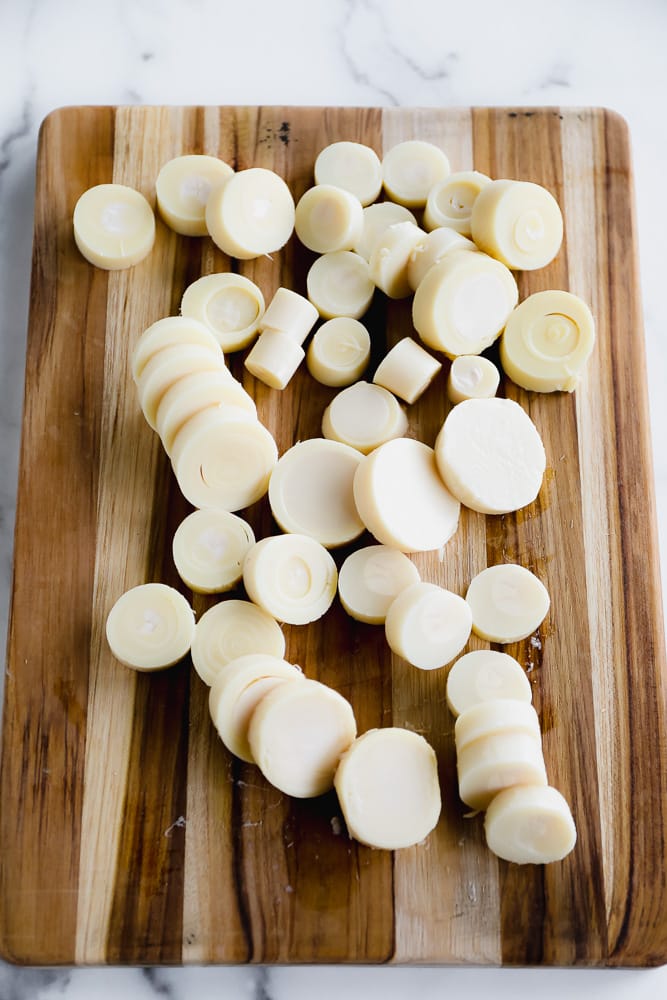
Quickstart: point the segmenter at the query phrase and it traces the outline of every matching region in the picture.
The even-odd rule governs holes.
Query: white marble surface
[[[667,225],[664,173],[667,162],[664,96],[667,92],[667,4],[662,0],[562,0],[558,4],[536,0],[480,0],[470,5],[441,0],[105,0],[4,0],[0,12],[0,641],[4,642],[9,591],[30,266],[34,166],[38,125],[47,112],[63,104],[103,103],[501,105],[605,105],[622,113],[629,122],[633,141],[657,496],[663,563],[667,567],[667,393],[667,343],[664,336],[664,235]],[[259,1000],[300,1000],[316,993],[319,1000],[341,996],[394,999],[417,991],[426,1000],[463,988],[471,1000],[492,991],[497,997],[559,996],[617,999],[631,994],[638,1000],[667,996],[667,968],[645,972],[513,970],[287,968],[25,970],[0,964],[0,1000],[89,1000],[127,995],[140,1000],[161,996],[171,998],[255,997]]]

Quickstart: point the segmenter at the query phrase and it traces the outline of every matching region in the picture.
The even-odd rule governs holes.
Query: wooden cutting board
[[[23,963],[357,962],[588,965],[652,965],[667,961],[667,756],[664,649],[629,146],[625,122],[604,110],[80,107],[55,111],[43,124],[39,142],[30,323],[3,738],[0,843],[0,936],[5,957]],[[481,817],[466,818],[456,790],[452,719],[445,705],[446,670],[422,673],[389,654],[381,628],[355,624],[336,605],[319,624],[287,629],[287,657],[352,700],[360,730],[395,723],[422,732],[437,749],[443,794],[442,821],[423,846],[394,853],[369,850],[347,839],[334,796],[292,801],[267,785],[257,770],[228,756],[209,723],[206,689],[187,662],[156,676],[138,675],[115,663],[103,639],[106,614],[122,590],[159,579],[182,589],[169,555],[173,530],[187,512],[157,438],[141,417],[129,371],[131,348],[146,325],[177,310],[184,288],[201,274],[231,267],[208,239],[180,238],[160,223],[153,254],[130,271],[109,274],[88,265],[74,248],[71,221],[74,204],[84,188],[111,180],[138,187],[152,201],[158,168],[177,153],[217,154],[238,168],[260,165],[278,170],[298,198],[311,184],[315,154],[333,140],[355,139],[382,151],[413,136],[434,141],[448,151],[453,167],[542,182],[557,196],[567,221],[565,246],[549,268],[518,277],[522,295],[551,287],[571,289],[591,303],[600,332],[586,380],[575,394],[538,395],[503,382],[501,392],[521,402],[542,432],[548,457],[547,477],[536,503],[512,516],[488,517],[464,511],[459,531],[443,553],[415,557],[423,576],[463,593],[473,575],[489,564],[518,560],[542,577],[552,596],[552,611],[536,635],[509,648],[528,672],[541,722],[549,778],[570,800],[580,836],[575,850],[562,864],[520,867],[500,862],[485,848]],[[260,417],[275,434],[281,451],[298,439],[318,434],[322,410],[333,394],[300,371],[285,392],[272,391],[246,375],[238,354],[229,363],[256,398]],[[303,291],[311,256],[294,241],[272,258],[233,265],[261,285],[267,300],[281,283]],[[388,345],[411,331],[410,305],[378,296],[367,317],[377,361]],[[444,373],[409,413],[411,434],[432,443],[446,412]],[[259,535],[276,531],[264,500],[248,513]],[[193,598],[199,614],[214,600]]]

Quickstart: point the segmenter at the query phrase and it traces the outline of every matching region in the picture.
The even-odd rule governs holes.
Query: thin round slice
[[[473,239],[479,248],[513,269],[528,270],[544,267],[555,257],[561,246],[563,234],[563,219],[559,206],[552,194],[542,186],[531,182],[502,179],[487,184],[480,192],[473,205],[471,219],[471,228]]]
[[[289,624],[302,625],[321,618],[332,604],[337,589],[337,571],[335,562],[328,551],[313,538],[300,534],[286,534],[262,539],[251,548],[244,561],[243,578],[246,591],[254,602],[278,620]]]
[[[178,346],[200,346],[207,347],[214,353],[222,353],[218,342],[206,325],[198,320],[187,317],[173,317],[169,316],[159,320],[147,328],[138,339],[132,354],[132,374],[135,381],[141,376],[146,365],[157,353],[169,347]]]
[[[532,734],[536,739],[541,740],[541,733],[538,715],[533,706],[524,700],[506,699],[492,699],[480,703],[463,712],[456,720],[455,729],[455,742],[457,753],[479,739],[498,733],[511,732],[524,732]]]
[[[157,412],[160,404],[167,391],[182,378],[198,372],[216,372],[220,379],[233,377],[226,367],[222,353],[218,348],[215,352],[204,346],[194,345],[176,345],[164,349],[153,356],[144,368],[136,384],[140,404],[148,425],[155,429],[157,425]]]
[[[477,650],[465,654],[454,663],[447,677],[447,701],[451,712],[456,716],[479,704],[492,700],[509,698],[529,703],[532,699],[532,692],[529,680],[517,660],[505,653],[492,650]]]
[[[396,726],[368,731],[356,739],[342,757],[336,773],[334,783],[349,834],[357,840],[372,847],[393,850],[413,846],[423,841],[437,824],[442,809],[436,755],[429,743],[417,733]]]
[[[73,217],[74,239],[79,250],[86,260],[97,267],[108,270],[121,270],[136,264],[146,257],[153,247],[155,236],[155,219],[152,209],[145,197],[133,188],[118,184],[102,184],[89,189],[80,196],[75,206]]]
[[[336,395],[324,412],[322,422],[322,431],[325,438],[345,443],[366,455],[387,441],[404,435],[408,427],[407,416],[393,394],[381,386],[364,382],[357,382]]]
[[[351,193],[365,206],[370,205],[378,196],[382,187],[382,164],[374,150],[360,143],[348,141],[340,141],[328,145],[317,156],[314,167],[314,177],[317,185],[334,185]]]
[[[464,250],[477,251],[474,243],[451,228],[442,227],[434,230],[426,235],[414,248],[408,261],[407,276],[410,288],[415,291],[429,270],[444,259],[447,253],[457,250]]]
[[[145,671],[159,670],[173,665],[183,658],[189,650],[193,640],[195,628],[194,612],[184,597],[172,587],[157,583],[149,583],[132,588],[119,597],[109,613],[106,624],[106,638],[113,654],[121,663],[136,670]]]
[[[466,594],[466,600],[472,610],[473,628],[476,634],[492,642],[507,643],[519,641],[527,637],[537,629],[547,615],[550,605],[549,593],[543,583],[526,568],[516,564],[507,563],[489,567],[473,578]]]
[[[290,680],[306,679],[298,667],[270,654],[247,654],[229,662],[216,677],[209,693],[209,710],[214,725],[223,743],[234,755],[247,762],[255,763],[248,740],[248,730],[252,716],[263,697],[281,683]]]
[[[492,181],[488,176],[476,171],[465,171],[450,174],[445,180],[435,185],[429,193],[424,213],[424,223],[426,230],[434,230],[438,227],[448,227],[467,237],[471,235],[471,218],[473,205],[482,189]]]
[[[379,542],[406,552],[427,551],[441,548],[455,532],[458,524],[460,505],[446,487],[438,474],[433,450],[421,442],[406,438],[398,438],[382,445],[363,459],[355,475],[354,496],[358,511],[367,528]]]
[[[577,839],[576,827],[567,800],[552,786],[522,786],[506,789],[494,797],[487,810],[484,823],[487,845],[491,851],[504,860],[518,864],[545,864],[562,860],[573,850]]]
[[[407,208],[389,200],[370,205],[363,210],[363,231],[353,250],[369,261],[373,249],[378,239],[387,227],[396,223],[409,221],[415,225],[417,224],[414,214]]]
[[[222,408],[232,406],[246,410],[250,416],[256,418],[257,412],[254,400],[238,381],[229,377],[228,371],[215,370],[208,372],[198,371],[184,377],[172,384],[162,397],[157,409],[156,420],[156,428],[167,454],[170,454],[176,437],[183,425],[193,416],[207,408]]]
[[[241,580],[243,561],[248,550],[255,542],[254,531],[245,520],[229,512],[209,509],[194,511],[181,522],[174,535],[172,549],[175,566],[182,580],[194,591],[200,593],[218,593],[228,591]]]
[[[460,355],[453,360],[450,369],[447,385],[447,394],[450,401],[455,404],[459,403],[466,399],[477,398],[492,398],[496,394],[500,380],[500,374],[496,366],[487,358],[477,355]]]
[[[210,687],[230,662],[250,654],[263,654],[281,660],[285,652],[285,639],[282,631],[275,619],[251,602],[240,600],[225,600],[210,608],[204,613],[196,624],[191,652],[193,666],[203,682]]]
[[[363,257],[350,251],[341,251],[322,255],[312,265],[307,275],[307,289],[308,297],[323,318],[328,319],[340,316],[346,316],[358,319],[367,311],[371,303],[375,288],[374,284],[370,277],[368,263]]]
[[[284,793],[299,798],[315,797],[329,791],[333,785],[334,775],[342,753],[350,746],[356,735],[356,723],[352,707],[346,699],[336,691],[314,680],[293,680],[277,686],[260,701],[251,718],[248,735],[252,755],[266,779]]]
[[[307,298],[287,288],[279,287],[276,291],[262,319],[260,327],[263,330],[273,330],[287,335],[299,345],[302,345],[318,318],[318,311]]]
[[[286,333],[271,329],[266,329],[262,333],[245,359],[244,365],[253,376],[272,388],[283,390],[287,385],[304,359],[305,353],[299,342]]]
[[[415,249],[422,241],[426,235],[423,230],[411,222],[400,222],[388,226],[379,236],[372,250],[369,261],[369,272],[372,280],[389,298],[398,299],[407,297],[412,292],[408,279],[408,268],[411,257]]]
[[[382,163],[384,188],[390,199],[408,207],[425,207],[429,193],[436,184],[450,175],[450,166],[448,158],[440,148],[431,143],[419,140],[409,140],[397,144],[384,154]]]
[[[471,509],[487,514],[503,514],[522,508],[534,501],[540,490],[546,466],[546,456],[539,432],[530,418],[520,405],[509,399],[466,399],[450,411],[436,440],[435,451],[437,467],[450,492]]]
[[[415,402],[429,386],[442,367],[441,363],[410,337],[404,337],[391,348],[380,363],[373,378],[374,383],[384,387],[410,404]]]
[[[231,166],[219,158],[206,155],[196,154],[175,157],[163,165],[156,180],[156,195],[159,212],[165,222],[179,234],[190,236],[207,236],[205,215],[206,205],[212,189],[232,176],[234,172]]]
[[[307,352],[306,361],[310,374],[322,384],[333,387],[352,385],[362,375],[369,361],[371,345],[368,330],[358,320],[348,317],[338,317],[324,322],[312,338]]]
[[[349,555],[342,564],[338,579],[338,590],[341,603],[347,614],[356,620],[370,624],[384,624],[389,606],[402,591],[420,580],[419,570],[405,554],[383,545],[372,545],[357,550]]]
[[[181,313],[183,317],[193,318],[205,324],[225,352],[231,352],[243,349],[250,343],[256,334],[265,310],[264,296],[257,285],[242,275],[226,272],[205,275],[188,286],[181,301]]]
[[[295,210],[293,198],[284,180],[273,171],[263,168],[250,168],[238,172],[212,190],[206,206],[206,223],[208,231],[215,244],[225,253],[240,259],[251,259],[280,250],[290,237],[294,227]]]
[[[474,810],[483,810],[487,808],[495,795],[507,788],[517,785],[548,785],[542,748],[541,739],[530,733],[517,731],[492,734],[471,743],[457,754],[457,768],[460,798]]]
[[[360,237],[363,229],[363,211],[359,199],[344,189],[328,184],[320,184],[306,191],[297,204],[295,218],[295,232],[300,241],[309,249],[317,253],[324,253],[345,250],[351,250]]]
[[[388,644],[394,653],[420,669],[427,670],[440,668],[449,662],[461,652],[470,635],[472,619],[470,609],[461,597],[435,584],[424,582],[418,582],[401,591],[388,608],[385,621],[385,631]]]

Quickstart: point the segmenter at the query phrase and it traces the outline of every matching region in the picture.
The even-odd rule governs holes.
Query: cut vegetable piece
[[[244,363],[247,370],[258,379],[270,387],[281,390],[285,388],[295,373],[305,356],[305,352],[299,343],[288,334],[270,329],[263,331],[246,358]]]
[[[167,391],[182,378],[198,372],[216,373],[220,379],[226,379],[231,381],[232,377],[225,364],[223,355],[219,348],[212,350],[207,347],[198,345],[176,345],[164,349],[153,356],[144,368],[136,384],[140,404],[145,418],[151,428],[155,429],[157,425],[157,412],[160,404]]]
[[[546,466],[546,456],[539,432],[528,415],[520,405],[509,399],[466,399],[450,411],[436,440],[435,452],[438,469],[450,492],[467,506],[482,513],[501,514],[519,509],[534,501],[539,492]]]
[[[478,704],[465,711],[457,718],[455,726],[455,742],[457,753],[479,739],[499,733],[512,732],[523,732],[533,735],[536,739],[541,740],[541,733],[538,715],[533,706],[525,701],[512,699],[491,699]]]
[[[410,404],[415,402],[429,386],[442,367],[441,363],[410,337],[405,337],[392,347],[376,370],[373,380],[375,384],[382,386]]]
[[[515,383],[527,389],[545,392],[561,390],[571,392],[577,388],[595,343],[595,323],[589,307],[577,296],[565,291],[551,290],[530,295],[514,309],[507,322],[500,344],[500,356],[504,371]]]
[[[426,237],[424,231],[411,222],[400,222],[388,226],[379,236],[373,247],[369,261],[369,271],[372,281],[389,297],[395,299],[407,297],[412,292],[408,279],[408,265],[415,248]]]
[[[314,680],[293,680],[277,686],[262,699],[253,713],[250,723],[248,737],[252,755],[266,779],[281,791],[298,798],[315,797],[332,789],[334,776],[341,754],[350,746],[356,735],[356,722],[352,708],[347,700],[334,690]]]
[[[540,737],[524,732],[512,731],[488,736],[471,743],[457,754],[457,767],[460,799],[474,810],[485,810],[498,792],[517,785],[548,785]]]
[[[184,597],[173,588],[159,583],[150,583],[134,587],[119,597],[109,613],[106,624],[106,638],[113,654],[121,663],[135,670],[148,671],[163,669],[176,663],[186,655],[193,641],[195,626],[194,612]]]
[[[437,824],[441,809],[441,801],[436,755],[426,740],[417,733],[396,727],[368,730],[354,741],[342,757],[336,773],[334,783],[349,834],[357,840],[372,847],[394,850],[412,846],[423,841]]]
[[[476,252],[477,248],[473,242],[450,228],[437,228],[429,233],[416,245],[411,254],[408,262],[407,277],[411,289],[415,291],[429,270],[437,264],[441,262],[448,253],[455,250],[467,250]]]
[[[380,386],[363,382],[358,382],[336,395],[324,412],[322,422],[323,437],[351,446],[364,454],[368,454],[381,444],[405,434],[408,427],[407,416],[393,394]]]
[[[507,654],[491,650],[476,650],[466,654],[455,662],[447,676],[447,701],[451,712],[457,716],[474,706],[490,700],[510,698],[529,703],[532,699],[532,692],[529,680],[517,660]]]
[[[482,189],[492,182],[486,174],[475,171],[456,172],[434,186],[429,193],[424,213],[424,225],[427,230],[434,230],[438,227],[448,227],[467,237],[471,235],[471,218],[473,205]]]
[[[256,334],[265,309],[264,297],[257,285],[245,277],[234,273],[216,273],[203,276],[189,286],[184,293],[181,303],[182,316],[196,319],[205,324],[212,333],[224,351],[231,352],[243,349],[250,343]]]
[[[418,140],[408,140],[395,145],[384,155],[382,163],[384,188],[389,198],[398,203],[410,207],[421,207],[425,206],[430,190],[450,174],[450,166],[448,158],[440,148],[431,143]]]
[[[256,418],[257,412],[255,402],[238,381],[229,377],[228,371],[215,370],[210,372],[199,371],[185,376],[170,386],[161,399],[157,409],[156,420],[156,428],[167,454],[170,454],[176,437],[183,425],[192,417],[206,408],[218,408],[222,410],[226,406],[237,407],[247,411],[250,416]]]
[[[328,145],[317,156],[314,167],[314,177],[317,185],[333,185],[352,193],[364,207],[375,201],[382,189],[382,164],[374,150],[367,146],[356,142],[340,141]]]
[[[418,569],[405,554],[383,545],[371,545],[355,551],[346,558],[340,569],[338,580],[339,598],[344,609],[353,619],[370,624],[383,624],[389,607],[395,598],[405,589],[420,580]]]
[[[337,317],[322,324],[313,337],[308,349],[306,359],[308,368],[312,376],[325,385],[334,387],[351,385],[363,374],[370,357],[370,337],[366,328],[358,320],[348,317]]]
[[[473,628],[476,634],[490,641],[502,643],[516,642],[526,638],[538,628],[548,613],[550,604],[549,594],[543,583],[525,567],[508,563],[490,567],[478,574],[471,582],[465,598],[472,610]]]
[[[251,548],[244,561],[243,576],[246,592],[254,602],[278,620],[289,624],[302,625],[321,618],[329,608],[336,594],[337,582],[336,564],[327,550],[313,538],[300,534],[287,534],[262,539]]]
[[[442,667],[460,653],[470,636],[472,617],[469,608],[461,597],[435,584],[424,582],[418,582],[401,591],[387,610],[385,624],[387,642],[394,653],[420,669],[430,670]]]
[[[276,444],[270,432],[245,409],[230,407],[205,409],[186,422],[176,436],[171,454],[172,466],[180,488],[187,500],[195,507],[237,511],[253,503],[266,493],[270,475],[278,456]]]
[[[371,303],[375,288],[369,274],[368,263],[364,258],[350,251],[341,251],[323,255],[314,262],[307,275],[307,287],[308,297],[323,318],[328,319],[340,316],[346,316],[358,319],[367,311]]]
[[[500,374],[496,366],[486,358],[476,355],[460,355],[453,360],[450,369],[447,385],[447,394],[450,401],[455,404],[459,403],[466,399],[477,398],[492,398],[496,394],[500,380]]]
[[[175,565],[181,579],[194,591],[200,593],[219,593],[231,589],[242,577],[242,564],[248,550],[255,542],[254,532],[246,521],[227,511],[210,510],[195,510],[183,520],[174,534],[172,550]]]
[[[206,205],[212,189],[232,176],[234,172],[231,166],[217,157],[196,154],[175,157],[163,165],[156,180],[156,196],[159,212],[164,221],[179,234],[190,236],[206,236],[207,232],[205,215]]]
[[[327,184],[320,184],[306,191],[296,206],[295,231],[298,238],[307,248],[317,253],[325,253],[351,249],[360,238],[363,228],[363,211],[359,199],[344,189]]]
[[[577,837],[575,824],[567,800],[552,786],[522,786],[507,789],[495,796],[488,808],[484,823],[487,844],[490,850],[504,860],[518,864],[545,864],[561,860],[573,850]]]
[[[518,301],[518,289],[515,278],[505,265],[484,254],[465,251],[453,251],[445,255],[440,263],[430,268],[416,290],[413,302],[413,323],[422,341],[430,347],[443,352],[451,358],[461,355],[478,354],[493,343],[502,331],[512,310]]]
[[[281,249],[290,237],[294,227],[295,210],[293,198],[284,180],[271,170],[260,168],[250,168],[236,173],[212,191],[206,206],[206,225],[211,238],[223,252],[240,259],[252,259]]]
[[[178,346],[198,346],[207,347],[214,353],[222,353],[219,343],[208,328],[200,321],[191,317],[167,317],[159,320],[147,328],[140,336],[134,348],[132,356],[132,375],[136,382],[142,374],[147,363],[159,352],[169,347]]]
[[[416,225],[416,219],[414,215],[409,209],[394,202],[388,201],[370,205],[363,210],[363,230],[360,238],[353,249],[368,261],[378,239],[387,227],[393,224],[408,221]]]
[[[80,196],[74,208],[73,220],[74,238],[79,251],[89,263],[106,270],[121,270],[138,263],[147,256],[153,247],[155,236],[155,219],[152,209],[145,197],[133,188],[118,184],[102,184],[89,189]]]
[[[276,291],[262,319],[260,326],[262,330],[273,330],[287,335],[301,346],[318,318],[318,311],[307,298],[287,288],[280,287]]]
[[[358,511],[367,528],[379,542],[406,552],[427,551],[441,548],[455,532],[458,524],[460,505],[446,487],[438,474],[433,450],[421,442],[404,437],[386,442],[362,460],[355,475],[354,496]]]
[[[254,653],[242,656],[229,662],[216,677],[209,693],[209,710],[214,725],[224,745],[235,755],[246,762],[255,763],[248,740],[248,730],[252,716],[263,697],[281,683],[294,680],[305,680],[300,668],[274,656]]]
[[[471,221],[472,237],[479,248],[513,269],[530,270],[543,267],[553,260],[561,246],[563,234],[563,220],[559,206],[552,194],[542,186],[530,182],[501,179],[492,181],[481,190],[473,206]]]
[[[198,621],[195,629],[191,653],[193,665],[198,675],[205,684],[212,686],[230,662],[250,654],[262,654],[281,660],[285,652],[285,639],[282,631],[275,619],[251,602],[240,600],[225,600],[208,609]]]

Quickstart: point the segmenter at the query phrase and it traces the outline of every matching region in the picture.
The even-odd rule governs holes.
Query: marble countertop
[[[633,145],[657,502],[663,568],[667,566],[667,394],[667,343],[664,337],[664,234],[667,229],[667,200],[663,195],[667,145],[663,101],[667,86],[664,40],[667,36],[667,7],[662,0],[563,0],[558,4],[517,0],[501,5],[491,0],[477,0],[473,11],[450,0],[309,0],[245,0],[109,0],[101,6],[85,0],[5,0],[0,17],[0,480],[0,640],[4,645],[8,608],[29,287],[35,156],[39,123],[52,108],[68,104],[158,104],[529,105],[608,106],[623,114],[629,123]],[[399,998],[418,989],[425,1000],[464,988],[470,1000],[493,991],[497,997],[557,996],[621,998],[631,993],[638,1000],[667,995],[667,968],[643,972],[613,971],[363,968],[45,969],[17,969],[0,963],[0,1000],[110,998],[125,994],[135,998],[254,997],[258,1000],[299,1000],[316,992],[320,1000],[339,996]]]

